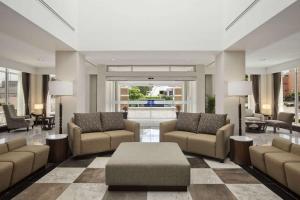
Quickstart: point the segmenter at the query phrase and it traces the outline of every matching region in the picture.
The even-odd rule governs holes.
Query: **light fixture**
[[[73,86],[72,82],[64,81],[50,81],[49,84],[49,94],[55,96],[59,97],[60,100],[59,105],[59,134],[62,134],[62,108],[61,97],[64,96],[72,96],[73,94]]]
[[[42,110],[44,108],[43,104],[34,104],[34,109],[37,110]]]
[[[228,83],[228,96],[238,96],[239,98],[239,105],[238,109],[239,119],[239,133],[240,137],[242,135],[241,120],[241,106],[240,97],[241,97],[253,94],[252,93],[252,82],[250,81],[232,81]]]

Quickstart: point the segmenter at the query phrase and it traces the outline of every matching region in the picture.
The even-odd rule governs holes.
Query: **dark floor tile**
[[[62,194],[69,185],[70,184],[60,183],[35,183],[14,198],[16,200],[56,200],[60,194]]]
[[[59,167],[69,167],[78,168],[76,167],[80,168],[84,168],[88,167],[88,166],[95,158],[96,157],[93,157],[89,158],[79,158],[81,159],[75,158],[77,159],[71,158],[69,159],[60,164]]]
[[[147,192],[139,192],[131,191],[133,192],[113,191],[107,191],[102,199],[103,200],[147,200]]]
[[[105,183],[105,171],[104,169],[100,169],[88,168],[83,171],[83,172],[75,181],[75,183]]]
[[[213,169],[215,172],[225,184],[259,184],[260,182],[254,177],[246,171],[243,169]]]
[[[191,166],[191,168],[209,168],[208,164],[201,158],[187,158]]]
[[[237,200],[236,198],[228,188],[223,184],[194,184],[189,186],[189,191],[193,200]]]

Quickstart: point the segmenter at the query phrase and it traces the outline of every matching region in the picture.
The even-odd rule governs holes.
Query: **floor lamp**
[[[59,97],[59,134],[62,134],[62,106],[61,97],[64,96],[72,96],[73,94],[73,86],[72,82],[62,81],[49,81],[49,94],[55,96],[55,97]]]
[[[228,82],[228,96],[235,96],[239,97],[238,115],[239,119],[239,134],[241,137],[242,133],[242,128],[241,121],[242,123],[241,115],[242,117],[241,102],[241,97],[246,97],[244,96],[251,95],[252,93],[252,82],[250,81],[230,81],[232,82]]]

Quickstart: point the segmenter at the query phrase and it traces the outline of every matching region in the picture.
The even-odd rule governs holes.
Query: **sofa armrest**
[[[134,140],[135,142],[139,142],[140,140],[140,124],[137,122],[129,120],[124,120],[125,125],[125,129],[134,133]]]
[[[170,120],[172,121],[168,121],[162,122],[160,124],[160,142],[163,142],[164,140],[164,134],[169,132],[177,130],[176,129],[176,121],[178,120]]]
[[[263,114],[255,113],[254,112],[254,117],[260,118],[261,121],[264,121],[264,115]]]
[[[72,152],[74,156],[82,154],[81,153],[81,131],[80,127],[75,124],[76,123],[70,122],[68,124],[68,135],[69,145]]]
[[[219,129],[218,130],[216,134],[216,157],[220,159],[225,159],[228,154],[230,150],[230,136],[232,136],[234,131],[234,124],[226,124],[226,125],[222,127]]]

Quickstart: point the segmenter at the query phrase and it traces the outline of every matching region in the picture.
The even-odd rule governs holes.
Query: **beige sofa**
[[[288,140],[279,137],[275,137],[272,142],[272,146],[254,146],[250,147],[250,156],[252,164],[254,167],[267,174],[273,178],[299,195],[300,195],[300,189],[299,185],[300,175],[300,145],[293,144]]]
[[[43,167],[47,165],[49,151],[49,147],[46,145],[26,145],[26,138],[19,138],[21,139],[16,139],[0,145],[0,175],[1,179],[0,184],[0,192],[15,184],[32,173]]]
[[[187,131],[177,130],[176,126],[177,120],[168,121],[160,123],[160,142],[174,142],[178,144],[183,151],[198,154],[215,158],[223,162],[229,153],[230,149],[229,144],[229,138],[233,133],[234,129],[234,125],[229,123],[227,120],[227,124],[218,129],[216,133],[214,134],[201,133],[201,132],[196,133]]]
[[[83,133],[80,127],[74,123],[74,118],[68,123],[69,145],[71,150],[74,156],[96,153],[115,150],[119,145],[120,143],[125,142],[140,142],[140,127],[139,123],[132,121],[128,120],[124,120],[124,129],[122,130],[101,131],[93,132]],[[99,123],[103,123],[100,120]]]

